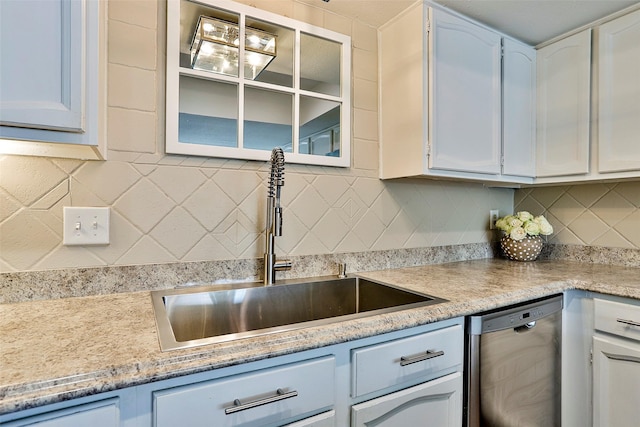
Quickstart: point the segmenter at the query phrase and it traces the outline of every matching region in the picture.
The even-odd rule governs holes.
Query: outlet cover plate
[[[109,244],[110,207],[63,207],[63,245],[104,245]]]
[[[489,217],[490,225],[490,229],[494,229],[496,228],[495,224],[499,216],[499,210],[490,210],[490,219]]]

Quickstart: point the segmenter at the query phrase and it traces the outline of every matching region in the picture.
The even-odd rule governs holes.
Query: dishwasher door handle
[[[403,366],[430,359],[445,355],[444,351],[436,351],[428,350],[425,352],[419,353],[415,355],[407,356],[402,356],[400,359],[400,365]]]

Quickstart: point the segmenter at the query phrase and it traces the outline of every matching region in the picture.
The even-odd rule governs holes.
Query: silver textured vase
[[[500,241],[500,244],[503,252],[506,257],[512,260],[521,261],[533,261],[538,258],[539,255],[543,246],[543,239],[539,236],[527,236],[521,240],[515,240],[507,236],[503,236]]]

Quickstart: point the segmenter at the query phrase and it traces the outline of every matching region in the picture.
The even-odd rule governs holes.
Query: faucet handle
[[[274,231],[273,229],[274,236],[278,237],[282,236],[282,208],[280,207],[276,207],[275,209],[274,226]]]
[[[341,262],[339,263],[338,264],[338,278],[345,278],[346,276],[346,263]]]

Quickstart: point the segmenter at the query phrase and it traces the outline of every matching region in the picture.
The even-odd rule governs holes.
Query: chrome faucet
[[[275,246],[275,236],[282,236],[282,210],[280,203],[281,188],[284,184],[284,154],[281,148],[277,147],[272,150],[270,162],[271,166],[267,201],[266,222],[265,232],[266,238],[265,242],[264,265],[264,285],[266,286],[275,284],[275,275],[276,271],[287,270],[291,270],[291,261],[287,260],[277,261],[274,248]]]

